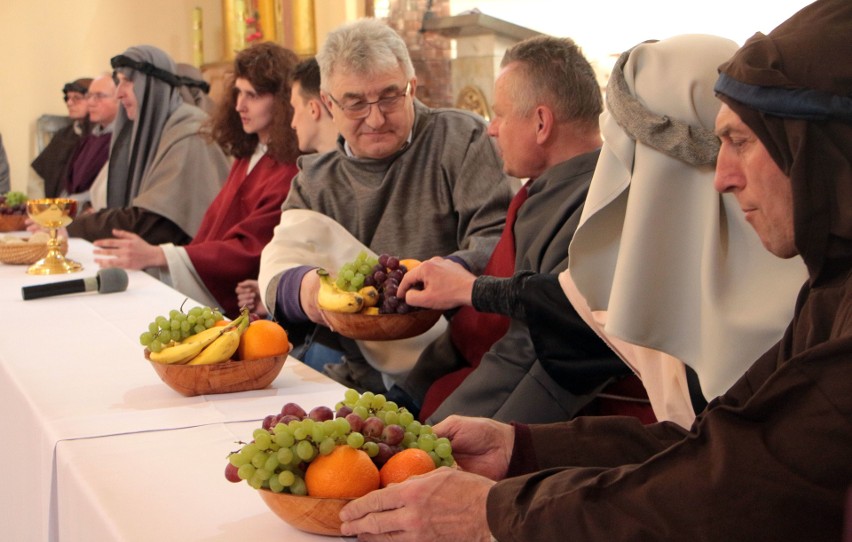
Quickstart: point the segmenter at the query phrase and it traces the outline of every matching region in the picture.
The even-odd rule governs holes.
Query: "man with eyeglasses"
[[[59,197],[62,193],[65,186],[64,180],[73,153],[81,138],[88,134],[90,127],[85,96],[92,81],[92,78],[80,78],[63,86],[63,99],[68,111],[69,125],[54,133],[47,145],[30,165],[43,181],[43,185],[28,187],[28,194],[42,194],[46,197]]]
[[[82,137],[72,156],[66,176],[64,190],[66,194],[82,203],[88,203],[91,199],[90,189],[98,177],[102,177],[104,182],[106,175],[105,167],[108,157],[113,125],[118,111],[118,101],[115,95],[115,85],[110,75],[103,75],[93,80],[85,96],[85,100],[91,126],[91,132]],[[103,202],[99,203],[98,208],[105,206],[105,186],[104,188]]]
[[[321,73],[322,98],[340,134],[335,151],[300,158],[300,173],[294,180],[273,240],[263,251],[259,284],[268,311],[291,330],[304,323],[308,329],[325,322],[316,304],[319,279],[313,268],[324,267],[335,273],[344,262],[352,260],[362,250],[424,260],[436,256],[445,256],[478,275],[483,269],[503,229],[511,191],[494,143],[490,140],[484,120],[472,113],[451,109],[433,109],[416,100],[417,80],[405,43],[392,29],[374,19],[363,19],[331,32],[317,58]],[[381,393],[392,392],[393,384],[406,374],[422,349],[446,327],[443,319],[425,335],[391,344],[347,340],[318,325],[316,331],[335,352],[316,360],[308,347],[300,358],[344,384]]]

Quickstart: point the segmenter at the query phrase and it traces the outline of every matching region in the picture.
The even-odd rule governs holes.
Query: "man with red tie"
[[[494,89],[494,115],[488,133],[496,140],[508,175],[529,179],[511,202],[504,231],[484,272],[478,279],[451,260],[432,258],[407,274],[399,290],[409,304],[444,309],[463,306],[451,319],[450,329],[425,351],[402,387],[420,408],[420,418],[434,423],[454,413],[528,422],[543,422],[571,419],[614,377],[623,376],[628,370],[579,318],[570,332],[575,349],[576,377],[568,389],[549,375],[538,360],[521,307],[500,307],[508,297],[501,294],[501,284],[488,277],[513,277],[524,281],[535,273],[557,273],[567,267],[567,248],[576,228],[602,143],[597,121],[602,109],[601,92],[593,70],[571,39],[540,36],[519,43],[505,53]]]

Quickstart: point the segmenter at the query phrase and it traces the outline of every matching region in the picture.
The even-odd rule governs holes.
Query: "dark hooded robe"
[[[798,298],[793,319],[781,341],[759,358],[728,392],[710,403],[687,432],[668,422],[644,426],[628,418],[583,418],[564,424],[517,427],[509,478],[497,483],[488,494],[487,510],[490,529],[500,542],[515,540],[676,540],[751,540],[840,541],[845,497],[852,480],[852,209],[848,203],[852,192],[852,106],[852,3],[847,0],[817,0],[767,35],[756,34],[722,68],[717,93],[758,136],[778,166],[792,179],[795,242],[810,274]]]

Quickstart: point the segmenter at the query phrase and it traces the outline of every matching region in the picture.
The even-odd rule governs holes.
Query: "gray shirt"
[[[472,113],[451,109],[431,109],[415,101],[415,121],[410,144],[385,159],[361,159],[347,156],[341,139],[336,150],[323,154],[300,157],[300,172],[294,180],[282,210],[307,209],[323,213],[339,223],[361,242],[376,252],[423,260],[435,256],[455,256],[476,274],[482,271],[502,231],[511,194],[509,179],[502,171],[502,163],[488,134],[483,120]],[[300,280],[291,280],[305,269],[294,269],[272,281],[277,287],[267,289],[267,306],[277,306],[277,316],[286,321],[295,322],[306,320],[298,304],[298,290],[287,285],[298,285]]]

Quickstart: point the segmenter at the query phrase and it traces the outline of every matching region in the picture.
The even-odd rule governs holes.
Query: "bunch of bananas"
[[[178,342],[171,343],[158,352],[149,352],[149,359],[155,362],[168,364],[206,365],[228,361],[238,349],[241,335],[250,323],[248,310],[244,309],[238,318],[223,326],[212,327]]]
[[[339,288],[326,270],[321,268],[316,270],[320,280],[320,285],[317,298],[319,308],[327,311],[347,313],[356,313],[361,312],[370,313],[373,308],[378,315],[378,310],[375,306],[379,299],[378,290],[373,286],[365,286],[355,293]]]

